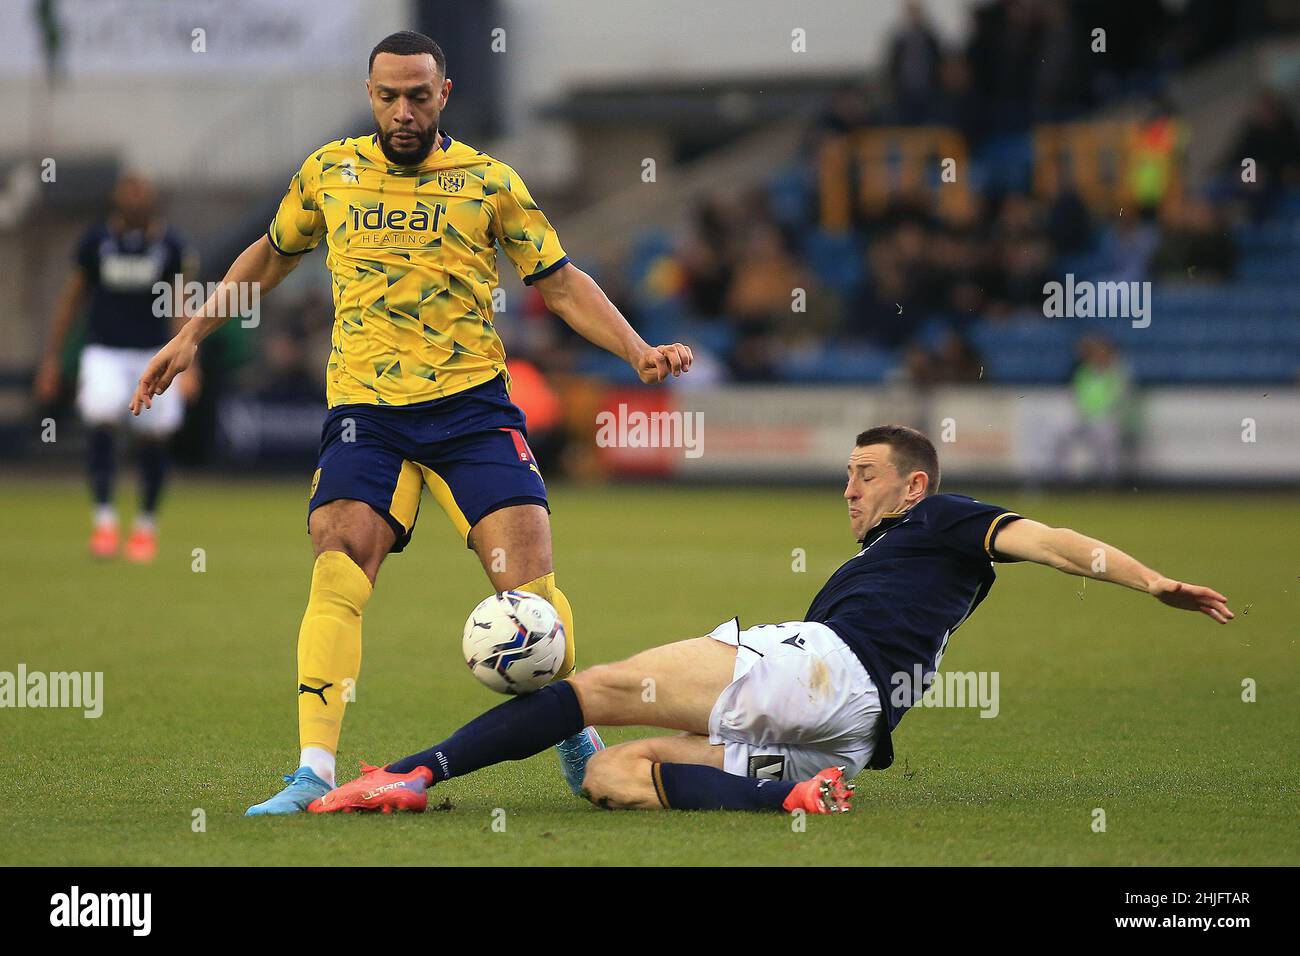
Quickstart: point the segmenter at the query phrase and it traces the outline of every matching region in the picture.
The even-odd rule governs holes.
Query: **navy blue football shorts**
[[[323,425],[318,467],[313,478],[308,513],[333,500],[348,499],[367,503],[390,524],[397,536],[391,552],[400,552],[407,546],[416,523],[422,491],[426,486],[467,543],[470,530],[487,514],[517,504],[537,504],[549,508],[543,479],[526,439],[525,415],[510,399],[501,376],[448,397],[412,406],[341,405],[329,410]]]

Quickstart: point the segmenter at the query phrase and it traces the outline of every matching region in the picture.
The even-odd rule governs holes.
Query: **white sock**
[[[118,522],[116,510],[113,505],[109,504],[97,505],[94,510],[94,515],[93,519],[95,527],[116,526]]]
[[[335,786],[335,768],[336,762],[335,755],[321,747],[309,746],[301,750],[300,765],[308,768],[332,788]]]
[[[134,520],[133,527],[137,530],[152,532],[156,531],[156,521],[153,514],[140,513]]]

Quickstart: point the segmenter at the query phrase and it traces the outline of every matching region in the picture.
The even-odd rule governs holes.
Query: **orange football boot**
[[[396,811],[423,812],[427,806],[427,788],[434,781],[429,768],[421,767],[407,774],[399,774],[361,763],[362,776],[342,785],[311,802],[307,809],[312,813],[350,812],[375,812],[390,813]]]
[[[119,547],[119,536],[118,527],[114,524],[102,524],[94,527],[89,543],[89,550],[93,557],[102,559],[115,557]]]
[[[798,783],[784,801],[783,808],[790,812],[801,809],[809,813],[825,814],[850,811],[854,788],[853,784],[844,782],[844,766],[822,770],[809,780]]]
[[[149,563],[155,559],[158,548],[158,537],[156,531],[145,528],[137,528],[132,531],[125,548],[125,556],[130,561],[138,563]]]

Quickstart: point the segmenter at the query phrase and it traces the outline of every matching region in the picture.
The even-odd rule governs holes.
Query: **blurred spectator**
[[[997,279],[992,293],[992,311],[1005,311],[1041,304],[1043,284],[1052,278],[1053,251],[1046,232],[1046,221],[1041,204],[1027,196],[1013,193],[1004,197],[992,235],[995,250]]]
[[[713,197],[700,204],[696,209],[693,229],[685,243],[679,257],[684,272],[688,301],[693,310],[702,317],[720,316],[725,309],[726,297],[734,276],[735,244],[733,237],[736,231],[734,224],[735,211],[719,197]]]
[[[980,355],[966,339],[951,329],[942,338],[935,352],[936,375],[939,381],[946,383],[974,382],[982,378],[983,364]]]
[[[853,298],[860,304],[848,315],[845,330],[849,336],[881,348],[891,349],[902,345],[911,335],[915,321],[912,314],[907,314],[902,304],[910,300],[911,287],[897,251],[887,238],[873,242],[868,256],[871,263],[870,277],[862,294]]]
[[[813,339],[823,340],[834,333],[839,320],[839,302],[794,256],[789,243],[779,227],[769,222],[752,225],[736,266],[735,277],[727,293],[726,310],[739,327],[741,340],[733,357],[733,372],[740,379],[771,377],[779,364],[781,354],[804,340]],[[797,302],[802,302],[803,311],[794,311]],[[797,298],[795,290],[803,290],[803,295]]]
[[[1093,225],[1086,205],[1072,183],[1064,179],[1047,212],[1047,236],[1058,251],[1064,253],[1078,253],[1090,247],[1094,243]]]
[[[1051,461],[1055,470],[1053,477],[1057,482],[1080,478],[1113,484],[1122,476],[1124,468],[1124,449],[1133,409],[1132,378],[1128,369],[1121,361],[1112,343],[1101,337],[1083,337],[1078,344],[1079,364],[1071,382],[1074,404],[1073,420],[1055,441]],[[1082,474],[1071,474],[1072,454],[1081,447],[1088,457]]]
[[[1091,30],[1097,27],[1105,31],[1105,54],[1084,56],[1082,66],[1091,71],[1094,96],[1098,101],[1118,98],[1136,93],[1148,93],[1157,87],[1161,68],[1170,65],[1161,52],[1171,29],[1171,16],[1162,0],[1090,0],[1081,40],[1092,44]]]
[[[1175,22],[1170,24],[1168,37],[1171,63],[1189,65],[1221,52],[1233,45],[1254,36],[1276,35],[1289,30],[1294,31],[1300,23],[1300,7],[1287,0],[1237,0],[1229,4],[1222,0],[1186,0],[1177,11]]]
[[[741,252],[734,279],[726,293],[725,310],[741,324],[767,327],[778,321],[778,317],[791,311],[792,289],[808,287],[808,274],[791,254],[788,244],[778,227],[764,223],[754,226]]]
[[[890,376],[892,380],[904,382],[918,389],[927,389],[936,383],[936,373],[932,353],[920,344],[914,342],[904,349],[901,363]]]
[[[936,348],[930,349],[915,341],[905,347],[900,369],[901,379],[914,386],[922,389],[937,385],[959,383],[972,383],[982,379],[983,363],[978,353],[971,344],[955,331],[947,330]]]
[[[868,99],[862,87],[856,83],[845,83],[836,88],[826,109],[818,118],[815,127],[821,135],[843,135],[863,126],[869,121],[870,109]]]
[[[1137,215],[1119,215],[1104,231],[1098,250],[1098,278],[1105,281],[1145,281],[1149,275],[1149,266],[1159,239],[1159,231],[1155,224],[1142,221]]]
[[[963,53],[951,53],[944,56],[939,66],[938,87],[934,95],[930,110],[930,120],[934,123],[958,129],[967,141],[974,142],[982,137],[983,101],[972,85],[972,76],[969,63]]]
[[[1265,90],[1258,94],[1244,123],[1222,161],[1225,174],[1233,182],[1239,194],[1249,202],[1256,218],[1263,218],[1270,214],[1276,198],[1283,188],[1300,186],[1300,129],[1293,114],[1275,91]],[[1246,158],[1254,161],[1254,182],[1243,181],[1243,162]]]
[[[563,407],[559,398],[540,369],[530,361],[520,358],[510,358],[507,362],[507,370],[511,380],[510,398],[526,415],[528,442],[543,472],[558,470],[566,437]]]
[[[1036,121],[1051,122],[1069,119],[1087,107],[1090,99],[1088,84],[1089,68],[1085,58],[1091,55],[1081,39],[1085,33],[1075,18],[1075,4],[1046,2],[1039,4],[1037,11],[1042,47],[1042,55],[1036,70],[1034,85],[1034,113]]]
[[[1212,281],[1227,281],[1232,278],[1235,265],[1235,246],[1230,229],[1223,215],[1208,203],[1198,199],[1186,198],[1168,206],[1162,221],[1159,241],[1151,261],[1151,272],[1154,278],[1188,279]]]
[[[975,10],[973,35],[967,51],[972,67],[976,86],[986,98],[988,124],[990,134],[1024,131],[1031,121],[1035,74],[1042,59],[1043,45],[1038,13],[1038,3],[1033,0],[997,0]]]
[[[308,361],[304,335],[298,329],[281,328],[271,331],[259,349],[259,362],[257,373],[260,384],[254,391],[259,400],[270,402],[303,402],[320,403],[324,398],[322,367]]]
[[[334,316],[331,295],[318,287],[311,287],[295,297],[269,301],[267,320],[260,325],[256,345],[249,357],[251,366],[240,374],[252,393],[262,400],[287,402],[298,401],[321,403],[324,399],[324,372],[331,348],[331,334]]]
[[[1185,133],[1172,105],[1165,98],[1159,98],[1150,105],[1135,131],[1129,154],[1128,185],[1137,203],[1138,211],[1147,218],[1154,217],[1175,186],[1174,179],[1183,149]]]
[[[921,0],[906,0],[903,11],[903,22],[891,40],[888,67],[897,120],[905,124],[931,121],[938,81],[941,55],[939,42],[926,16]]]

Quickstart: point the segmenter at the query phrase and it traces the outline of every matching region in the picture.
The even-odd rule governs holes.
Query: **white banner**
[[[351,0],[122,0],[63,0],[55,5],[61,60],[69,76],[184,73],[199,71],[235,73],[255,69],[258,76],[268,73],[349,71],[363,78],[369,50],[378,39],[372,24],[394,6],[394,2],[362,3]],[[37,4],[22,0],[9,0],[4,5],[0,44],[0,75],[37,75],[45,72],[44,31],[37,17]]]
[[[1211,389],[1169,389],[1153,393],[1145,404],[1138,467],[1139,474],[1183,480],[1207,479],[1292,481],[1300,478],[1300,391],[1293,389],[1273,390],[1264,387],[1247,390]]]
[[[826,478],[841,472],[857,433],[875,424],[896,423],[921,428],[938,448],[943,475],[958,480],[1031,481],[1085,475],[1094,463],[1087,443],[1067,441],[1078,424],[1072,393],[1066,388],[948,387],[925,394],[889,389],[739,386],[677,393],[680,410],[701,415],[703,454],[682,457],[674,472],[684,477],[753,480]],[[1142,392],[1131,409],[1131,428],[1121,454],[1121,471],[1144,479],[1181,482],[1300,482],[1300,389],[1160,388]]]

